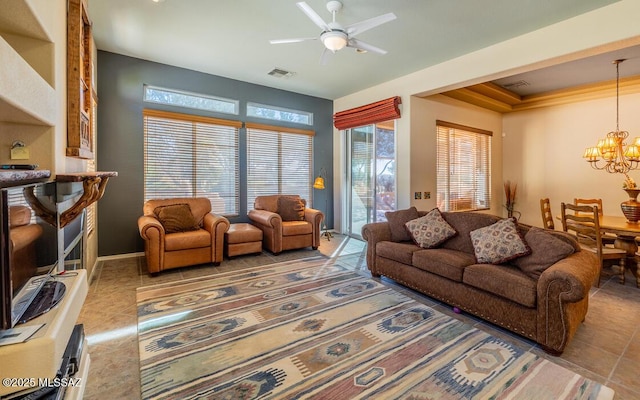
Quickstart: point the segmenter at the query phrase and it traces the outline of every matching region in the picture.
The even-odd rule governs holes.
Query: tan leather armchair
[[[223,258],[224,240],[224,234],[230,227],[229,221],[224,217],[211,213],[211,204],[208,198],[172,198],[166,199],[148,200],[143,207],[143,215],[138,220],[139,233],[145,242],[145,254],[149,273],[153,276],[159,272],[168,269],[207,263],[219,265]],[[169,223],[170,219],[167,215],[168,206],[177,206],[184,211],[184,204],[188,205],[191,212],[191,216],[183,214],[182,220],[190,222],[192,226],[187,229],[177,228],[181,231],[171,232],[176,227]],[[170,232],[166,230],[161,221],[162,219]],[[184,221],[176,221],[180,224]]]
[[[279,254],[283,250],[295,249],[307,247],[318,248],[321,235],[320,226],[324,216],[322,212],[306,207],[306,200],[297,195],[270,195],[270,196],[257,196],[254,203],[254,209],[249,211],[248,216],[254,226],[260,228],[263,232],[263,247],[275,254]],[[291,209],[282,210],[292,203],[302,203],[300,209],[294,210],[298,205],[292,206]],[[300,218],[292,218],[291,213],[300,215]],[[285,215],[284,219],[281,214]]]

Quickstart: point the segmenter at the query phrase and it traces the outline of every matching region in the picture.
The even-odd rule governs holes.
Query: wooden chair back
[[[598,257],[599,263],[599,272],[596,287],[599,287],[602,274],[603,260],[608,260],[613,259],[618,261],[620,267],[624,272],[625,260],[627,256],[626,250],[608,247],[603,247],[603,239],[599,224],[599,210],[597,205],[593,206],[585,205],[577,205],[561,203],[561,218],[563,231],[573,233],[584,249],[593,252]]]
[[[602,240],[599,224],[598,207],[585,205],[579,206],[572,204],[561,203],[561,218],[563,231],[574,234],[580,243],[584,246],[591,247],[597,250],[597,247],[601,247],[598,255],[600,259],[601,254]]]
[[[597,206],[599,215],[602,216],[603,214],[603,206],[602,199],[597,198],[589,199],[574,198],[574,205],[586,205]]]
[[[543,223],[543,227],[546,229],[555,229],[553,215],[551,211],[550,201],[549,198],[540,199],[540,204],[541,212]]]

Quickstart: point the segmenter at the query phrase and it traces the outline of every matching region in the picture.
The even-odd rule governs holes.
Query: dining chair
[[[540,199],[540,205],[542,218],[543,222],[543,228],[548,229],[554,230],[555,228],[553,215],[551,211],[550,201],[549,198]]]
[[[603,215],[603,203],[601,198],[594,198],[588,199],[574,198],[574,205],[589,205],[598,207],[598,214],[601,218]],[[605,232],[602,236],[603,243],[606,245],[609,244],[613,245],[617,236]]]
[[[598,208],[598,215],[601,216],[603,215],[603,204],[602,199],[598,198],[585,199],[579,198],[574,198],[574,205],[584,205],[597,206]]]
[[[563,231],[574,234],[584,251],[589,251],[595,254],[599,260],[599,271],[597,284],[594,286],[599,287],[602,274],[603,260],[618,260],[620,269],[624,270],[627,254],[626,250],[605,246],[602,240],[602,235],[599,224],[599,210],[597,206],[567,204],[563,202],[561,205],[561,218]]]

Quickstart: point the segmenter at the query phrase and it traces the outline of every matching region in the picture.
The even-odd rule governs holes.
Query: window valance
[[[400,118],[399,104],[401,104],[401,98],[398,96],[390,98],[366,105],[343,111],[334,114],[334,125],[337,129],[341,130],[385,121]]]

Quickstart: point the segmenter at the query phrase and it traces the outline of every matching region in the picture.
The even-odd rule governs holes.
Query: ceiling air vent
[[[267,74],[278,78],[289,78],[296,74],[295,73],[283,69],[277,68],[276,67]]]
[[[508,89],[513,89],[525,86],[529,86],[530,85],[527,81],[523,80],[519,80],[519,81],[508,83],[501,85],[503,88]]]

